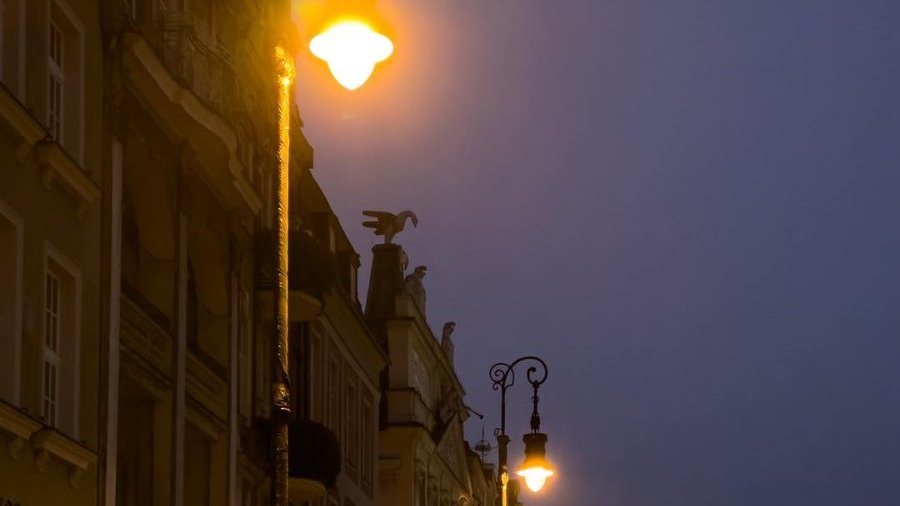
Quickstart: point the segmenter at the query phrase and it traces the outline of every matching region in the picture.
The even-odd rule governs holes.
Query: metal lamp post
[[[289,506],[289,427],[291,410],[290,401],[288,310],[289,304],[289,280],[288,269],[290,130],[290,113],[295,72],[292,53],[282,43],[274,49],[275,76],[277,84],[277,121],[278,131],[274,188],[275,229],[274,300],[272,359],[273,380],[272,385],[271,441],[272,453],[272,480],[271,501],[273,506]],[[310,42],[310,49],[316,56],[329,62],[333,74],[340,84],[349,89],[356,89],[368,79],[376,64],[388,58],[393,51],[393,44],[388,35],[381,33],[386,28],[375,13],[374,0],[332,0],[327,14]],[[288,0],[274,0],[283,3]]]
[[[524,363],[531,363],[526,371],[526,376],[533,389],[532,400],[533,409],[530,422],[531,430],[524,438],[526,459],[517,474],[525,479],[527,486],[536,493],[543,486],[544,482],[553,472],[545,457],[546,434],[540,432],[540,417],[538,411],[538,388],[546,381],[548,373],[547,365],[541,358],[534,356],[524,356],[510,363],[496,363],[489,370],[493,390],[499,390],[501,394],[501,426],[496,432],[498,444],[499,476],[501,490],[502,506],[508,506],[507,488],[509,481],[509,472],[507,458],[510,439],[506,433],[506,392],[515,382],[515,366]]]

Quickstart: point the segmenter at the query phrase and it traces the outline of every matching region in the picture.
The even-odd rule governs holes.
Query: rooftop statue
[[[384,236],[384,244],[392,244],[393,237],[404,229],[407,219],[411,220],[414,227],[416,227],[418,222],[417,216],[413,212],[408,210],[395,214],[384,211],[368,210],[364,210],[363,215],[374,218],[378,221],[364,221],[362,226],[374,229],[375,234]]]
[[[441,342],[441,347],[452,367],[454,364],[454,345],[451,336],[456,327],[456,323],[452,321],[448,321],[443,326]]]
[[[422,281],[425,276],[427,271],[427,266],[421,265],[415,268],[413,273],[406,276],[404,280],[404,292],[412,297],[419,308],[423,316],[425,315],[426,293]]]
[[[451,336],[455,329],[456,325],[454,321],[449,321],[444,324],[442,331],[442,344],[446,341],[451,341]]]

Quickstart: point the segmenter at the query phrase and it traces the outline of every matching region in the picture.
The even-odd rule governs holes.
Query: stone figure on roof
[[[456,325],[454,321],[448,321],[443,326],[441,342],[441,347],[452,368],[454,359],[454,345],[451,336],[455,329]]]
[[[426,312],[425,306],[426,304],[426,292],[422,281],[426,275],[427,267],[423,265],[420,265],[415,268],[413,272],[405,277],[404,284],[404,293],[405,293],[411,296],[423,315],[424,316]]]

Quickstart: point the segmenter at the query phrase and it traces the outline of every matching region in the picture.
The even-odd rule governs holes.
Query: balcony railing
[[[143,32],[159,58],[172,74],[202,102],[224,117],[229,117],[234,105],[237,89],[235,72],[231,62],[231,55],[216,43],[205,40],[198,31],[194,21],[187,13],[167,11],[160,8],[156,13],[152,22],[137,30]]]
[[[165,382],[169,380],[169,372],[171,371],[172,341],[167,329],[161,324],[168,321],[162,319],[154,312],[154,308],[133,290],[124,289],[121,299],[121,321],[122,325],[121,340],[123,351],[131,355],[136,360],[147,368],[146,372],[156,376],[160,381]]]

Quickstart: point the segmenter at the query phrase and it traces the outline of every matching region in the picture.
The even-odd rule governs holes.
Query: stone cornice
[[[67,465],[69,469],[69,483],[72,488],[77,488],[79,480],[88,467],[96,461],[97,457],[96,453],[77,442],[67,437],[51,427],[47,427],[31,435],[30,440],[31,446],[35,453],[36,464],[39,471],[44,471],[51,455],[56,457]]]
[[[7,451],[11,459],[18,460],[20,456],[21,451],[33,433],[40,429],[41,423],[14,407],[0,400],[0,428],[10,436]]]
[[[8,88],[0,84],[0,117],[8,129],[18,137],[17,155],[20,162],[24,159],[38,141],[46,137],[48,133],[43,127],[31,114],[24,104],[19,101]]]
[[[83,217],[88,208],[100,198],[100,190],[96,185],[78,164],[56,143],[52,141],[42,141],[37,144],[37,159],[42,171],[41,177],[45,187],[49,188],[55,180],[62,183],[67,191],[73,195],[78,201],[77,214],[79,219]]]

